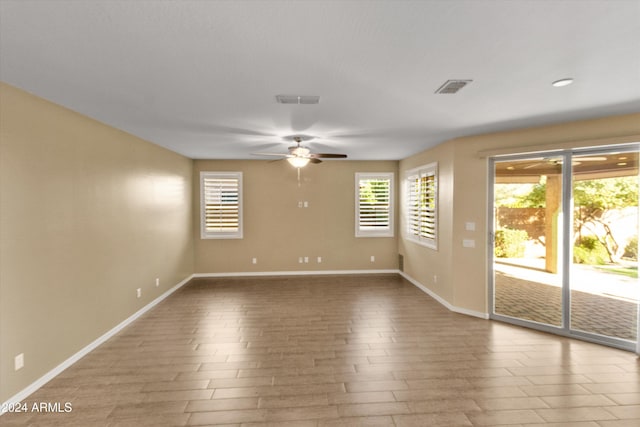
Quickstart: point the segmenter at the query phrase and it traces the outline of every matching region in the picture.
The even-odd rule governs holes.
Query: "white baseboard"
[[[97,347],[105,342],[159,303],[173,293],[190,281],[193,277],[193,274],[162,294],[116,326],[83,348],[21,391],[16,394],[1,404],[0,416],[5,413],[7,408],[11,405],[22,401],[51,380]]]
[[[399,274],[415,286],[430,296],[451,311],[458,313],[480,318],[485,319],[489,319],[489,314],[454,306],[434,292],[407,274],[397,269],[382,269],[380,270],[331,270],[309,271],[274,271],[252,272],[211,273],[197,273],[192,276],[196,278],[236,277],[253,277],[276,276],[290,276],[313,275],[345,275],[368,274]]]
[[[383,269],[375,270],[322,270],[310,271],[306,270],[302,271],[274,271],[252,272],[241,272],[219,273],[197,273],[192,276],[198,278],[233,277],[253,277],[276,276],[293,276],[316,275],[346,275],[369,274],[398,274],[400,270],[394,269]]]
[[[451,304],[447,301],[412,277],[403,272],[399,272],[400,275],[410,282],[415,286],[430,296],[442,305],[451,311],[458,313],[480,318],[485,319],[490,319],[488,314],[455,306]]]

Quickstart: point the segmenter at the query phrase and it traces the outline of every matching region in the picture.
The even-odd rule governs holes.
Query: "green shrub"
[[[638,260],[638,236],[635,236],[630,239],[625,247],[623,258],[625,258],[636,261]]]
[[[574,263],[593,265],[602,265],[607,264],[609,257],[605,247],[595,236],[584,236],[574,245],[573,258]]]
[[[495,236],[495,256],[499,258],[520,258],[524,257],[525,249],[525,244],[529,237],[525,230],[506,229],[497,230]]]

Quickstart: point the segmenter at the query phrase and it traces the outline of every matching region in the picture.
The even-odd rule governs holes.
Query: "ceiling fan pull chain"
[[[301,187],[301,168],[296,168],[297,170],[297,181],[298,187]]]

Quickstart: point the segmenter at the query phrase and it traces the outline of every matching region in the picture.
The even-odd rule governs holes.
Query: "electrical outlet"
[[[304,205],[303,203],[304,208],[308,208],[309,207],[309,203],[308,201],[304,201]]]
[[[252,259],[252,264],[257,264],[257,259],[258,258],[254,257]]]
[[[21,353],[14,357],[14,370],[16,371],[22,369],[24,366],[24,353]]]
[[[373,255],[371,255],[370,260],[370,262],[373,262],[371,263],[375,262],[375,256]]]
[[[303,257],[299,257],[298,261],[299,263],[303,263]]]
[[[142,293],[141,288],[137,288],[136,292],[137,298],[140,298]]]
[[[318,256],[317,259],[317,263],[322,263],[322,257]]]
[[[433,277],[433,282],[434,284],[437,283],[438,279],[438,276],[434,274]]]
[[[303,201],[298,201],[298,208],[302,208],[303,206]]]
[[[309,263],[309,258],[310,257],[306,256],[304,258],[304,263]]]
[[[160,286],[160,280],[161,279],[157,278],[155,280],[155,286],[158,287]]]

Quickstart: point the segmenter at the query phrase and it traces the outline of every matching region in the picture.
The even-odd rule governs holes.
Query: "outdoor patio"
[[[571,296],[571,325],[572,329],[635,341],[637,336],[638,312],[638,298],[640,287],[637,279],[597,271],[587,266],[576,265],[572,271],[573,276]],[[556,326],[561,326],[561,295],[562,289],[559,282],[560,275],[547,273],[533,268],[496,263],[495,282],[495,313]]]

